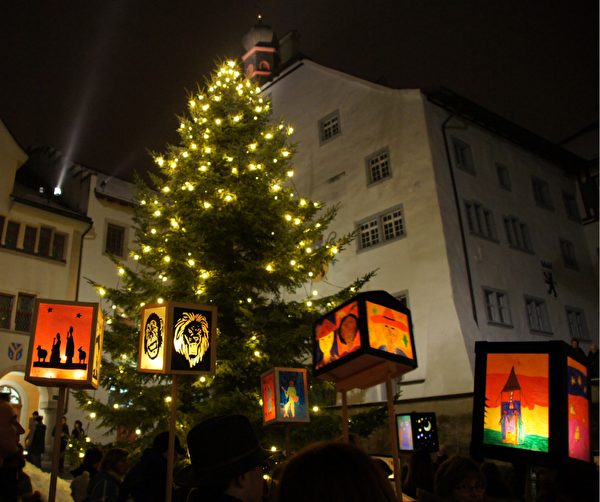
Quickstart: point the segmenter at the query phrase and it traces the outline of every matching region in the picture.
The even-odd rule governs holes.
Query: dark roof
[[[517,144],[562,168],[566,174],[575,174],[586,164],[586,160],[508,120],[492,112],[444,87],[420,90],[427,98],[431,102],[452,113],[478,125],[497,135]]]

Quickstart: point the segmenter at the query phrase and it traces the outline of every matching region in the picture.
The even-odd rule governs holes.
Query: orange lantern
[[[90,303],[37,299],[34,308],[25,380],[37,386],[63,386],[73,388],[97,389],[98,387],[104,327],[104,319],[97,303]]]
[[[173,374],[214,375],[216,358],[216,341],[217,307],[168,301],[144,306],[142,310],[138,365],[138,371],[152,373]]]
[[[306,369],[298,368],[280,368],[276,367],[266,372],[261,375],[263,407],[263,425],[310,422],[308,398],[308,390]]]

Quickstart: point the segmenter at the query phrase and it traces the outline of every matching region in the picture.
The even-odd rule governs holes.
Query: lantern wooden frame
[[[172,301],[145,305],[142,309],[139,345],[138,372],[168,374],[214,375],[216,362],[216,343],[217,307]],[[175,342],[176,326],[178,315],[182,310],[198,313],[205,317],[208,324],[208,335],[209,345],[201,360],[192,365],[188,355],[183,354],[191,368],[183,368],[176,367],[182,363],[177,359],[184,360],[174,355],[177,351]],[[161,365],[148,363],[148,346],[145,347],[146,333],[146,327],[153,313],[162,321],[161,333],[163,347],[159,348],[156,358],[161,357]],[[208,355],[209,361],[203,363],[203,358]]]
[[[543,342],[476,342],[475,347],[476,358],[471,455],[512,462],[522,462],[545,467],[558,468],[567,464],[581,465],[591,461],[589,418],[591,406],[585,355],[562,341]],[[498,418],[492,414],[489,401],[494,399],[490,395],[493,379],[497,379],[494,368],[506,358],[508,362],[521,355],[538,357],[547,362],[547,392],[541,393],[537,387],[534,395],[527,387],[527,378],[519,375],[527,370],[514,369],[501,383],[500,387],[500,424],[503,418],[504,392],[508,393],[508,407],[519,399],[518,411],[522,409],[521,401],[532,400],[527,406],[512,424],[525,423],[527,412],[540,396],[547,396],[547,448],[544,443],[539,451],[524,448],[529,444],[516,438],[515,444],[510,443],[511,438],[502,428],[502,444],[495,444],[483,433],[497,427],[493,422]],[[578,432],[578,441],[586,442],[585,448],[589,454],[588,460],[575,458],[572,440],[572,429],[576,420],[588,425]],[[574,371],[582,380],[578,383],[572,379]],[[542,382],[542,375],[537,377],[536,384]],[[488,419],[490,427],[484,428]],[[544,406],[539,405],[545,414]],[[521,425],[523,430],[530,431]]]
[[[25,380],[37,386],[57,387],[62,386],[71,388],[94,389],[98,388],[104,328],[104,317],[97,303],[78,302],[36,298],[35,302],[30,331],[30,339],[25,376]],[[52,335],[56,331],[60,335],[68,325],[67,332],[64,343]],[[69,334],[71,338],[71,354],[67,355],[69,350]],[[85,371],[84,377],[78,374]],[[62,325],[56,323],[66,323]]]
[[[276,367],[261,374],[261,386],[263,402],[263,425],[302,423],[310,422],[307,376],[307,369],[299,368],[292,368]],[[293,373],[297,375],[295,382],[296,394],[299,400],[303,398],[305,402],[301,404],[305,412],[303,416],[291,416],[285,417],[285,412],[282,411],[283,399],[281,390],[283,386],[290,387],[287,383],[282,380],[286,373]],[[268,413],[268,402],[269,398],[268,393],[270,387],[272,391],[272,403],[275,413],[273,418],[269,418],[274,415]],[[272,382],[272,387],[266,382]]]

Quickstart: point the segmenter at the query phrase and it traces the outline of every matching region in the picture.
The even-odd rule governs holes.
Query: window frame
[[[507,292],[499,289],[486,286],[482,286],[482,290],[484,295],[484,300],[486,307],[486,316],[488,324],[506,327],[513,328],[512,316],[511,314],[509,297]],[[493,296],[493,302],[488,301],[489,296]],[[501,305],[501,298],[503,299],[505,305]]]
[[[388,244],[402,239],[407,236],[406,227],[406,218],[402,203],[386,209],[359,221],[355,223],[355,228],[357,232],[357,252],[362,252]],[[400,210],[401,216],[400,215],[402,229],[400,235],[395,235],[387,240],[385,237],[385,231],[386,223],[383,219],[387,216],[392,215]],[[375,228],[377,229],[378,237],[378,242],[364,246],[363,242],[361,226],[372,223],[376,222]],[[368,234],[372,235],[372,230],[370,230]]]
[[[390,157],[389,147],[387,146],[377,151],[376,151],[364,158],[365,165],[365,169],[367,180],[367,186],[370,187],[380,184],[392,178],[391,160]],[[371,163],[374,159],[379,158],[384,154],[388,157],[386,158],[387,168],[387,174],[379,177],[378,179],[374,179],[373,172],[373,168]],[[381,170],[381,160],[378,165]]]
[[[51,258],[52,254],[51,253],[52,248],[53,240],[54,229],[50,227],[45,226],[41,226],[40,229],[37,250],[38,255],[44,257]],[[42,248],[47,241],[47,249]],[[48,239],[44,234],[47,232],[49,232]]]
[[[338,138],[342,133],[340,116],[339,109],[336,109],[325,116],[318,120],[318,128],[319,146],[322,146],[331,142]],[[324,125],[330,121],[335,118],[337,119],[337,132],[329,137],[325,138],[325,132]]]
[[[16,297],[15,307],[14,322],[14,331],[25,333],[29,332],[31,328],[31,323],[32,321],[35,302],[37,295],[28,292],[18,291]],[[21,297],[26,297],[31,299],[31,312],[27,311],[19,310],[19,301]],[[28,326],[26,330],[17,329],[17,325],[20,321],[19,316],[22,316],[28,318]]]
[[[527,224],[523,222],[517,217],[510,215],[502,215],[503,221],[508,244],[510,248],[533,254],[534,252]]]
[[[499,242],[496,229],[493,211],[485,207],[478,201],[465,199],[464,202],[468,229],[472,235],[496,242]]]
[[[579,270],[578,266],[577,259],[574,248],[573,242],[559,236],[559,243],[563,260],[565,267],[575,270]]]
[[[15,295],[10,293],[0,292],[0,297],[8,298],[10,301],[10,306],[8,310],[0,307],[0,311],[4,312],[8,312],[8,325],[3,327],[0,323],[0,329],[10,330],[13,322],[13,313],[15,305]]]
[[[525,309],[528,328],[531,333],[553,334],[550,323],[546,301],[540,298],[527,295],[524,296],[525,302]],[[530,312],[530,305],[533,304],[535,308],[535,312]]]
[[[569,306],[565,306],[565,310],[567,318],[567,322],[571,338],[574,338],[578,340],[587,342],[591,341],[590,335],[583,310],[578,308]],[[574,324],[571,318],[572,313],[577,319],[576,325],[579,329],[578,328],[579,335],[576,334],[573,328]]]
[[[52,242],[51,253],[50,258],[54,260],[63,262],[66,261],[64,257],[67,249],[68,239],[67,234],[59,232],[54,231],[52,238]],[[60,248],[62,250],[59,257],[56,254],[56,250]],[[63,239],[62,243],[57,247],[57,240]]]
[[[110,256],[112,254],[120,259],[124,261],[127,259],[128,237],[128,233],[129,227],[119,222],[106,219],[104,227],[104,236],[103,243],[102,254],[106,256]],[[122,254],[112,253],[107,250],[108,240],[109,227],[114,227],[119,228],[123,230],[122,249]]]
[[[544,180],[532,175],[531,177],[533,194],[535,203],[540,207],[550,210],[554,210],[551,197],[549,184]]]
[[[25,224],[25,230],[23,236],[23,250],[27,253],[34,254],[36,250],[37,246],[38,227]],[[34,232],[33,237],[33,242],[31,245],[31,234],[32,230]]]
[[[578,223],[581,223],[581,217],[579,212],[579,208],[577,202],[576,196],[562,189],[563,202],[565,209],[566,214],[568,218]]]
[[[510,174],[507,166],[500,163],[496,163],[496,170],[498,177],[499,186],[507,191],[511,191],[511,187]]]
[[[474,165],[472,147],[466,142],[451,135],[452,151],[452,158],[456,167],[474,176],[476,175],[475,167]]]
[[[21,223],[14,220],[9,219],[6,225],[6,229],[4,243],[5,248],[14,250],[18,249],[20,234],[21,236]],[[14,233],[15,237],[14,244],[12,243],[12,237],[10,245],[7,241],[10,233],[11,237]],[[16,227],[16,232],[12,230]]]

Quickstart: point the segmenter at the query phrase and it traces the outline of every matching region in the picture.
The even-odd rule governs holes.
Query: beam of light
[[[103,28],[98,30],[99,37],[87,62],[89,68],[86,76],[80,80],[83,86],[83,91],[72,127],[65,154],[63,156],[57,186],[61,187],[67,172],[72,163],[74,152],[78,150],[81,134],[88,123],[88,119],[93,102],[93,98],[97,95],[97,90],[101,83],[100,78],[101,71],[106,69],[110,60],[111,50],[115,45],[117,38],[113,36],[126,17],[126,11],[119,0],[114,0],[103,10],[104,16],[96,23]]]

